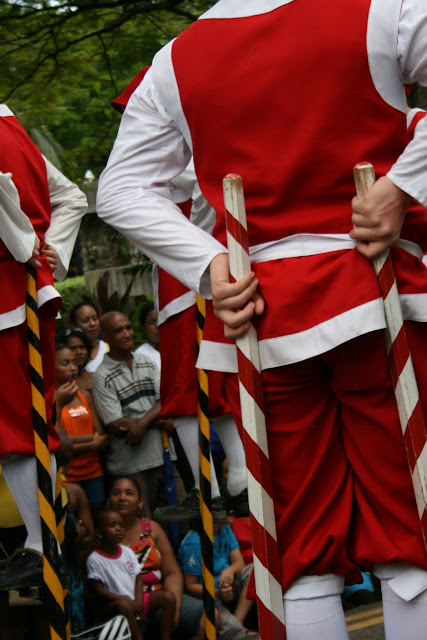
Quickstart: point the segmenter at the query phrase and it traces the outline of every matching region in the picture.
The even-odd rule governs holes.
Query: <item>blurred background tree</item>
[[[90,169],[97,178],[104,167],[115,138],[120,118],[111,108],[110,101],[119,94],[140,68],[150,64],[155,53],[167,42],[178,34],[215,2],[203,0],[188,2],[177,0],[162,1],[158,0],[75,0],[22,0],[18,2],[0,0],[0,102],[5,102],[10,107],[45,155],[72,180],[80,182]]]

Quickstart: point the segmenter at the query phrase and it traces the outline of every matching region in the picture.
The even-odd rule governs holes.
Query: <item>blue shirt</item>
[[[178,560],[181,568],[184,574],[194,575],[199,577],[198,583],[202,585],[201,544],[199,535],[196,531],[192,530],[185,536],[180,546],[178,553]],[[215,588],[219,588],[218,579],[223,570],[230,565],[229,555],[232,550],[239,549],[239,545],[237,540],[228,523],[222,527],[214,537],[213,552],[214,570]]]

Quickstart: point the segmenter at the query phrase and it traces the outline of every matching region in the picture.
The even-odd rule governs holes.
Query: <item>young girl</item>
[[[106,613],[111,613],[124,615],[128,621],[132,636],[132,640],[142,640],[139,627],[144,615],[144,608],[142,603],[143,591],[143,585],[139,575],[140,568],[135,555],[129,548],[120,544],[124,535],[124,526],[122,516],[112,509],[104,508],[97,511],[96,524],[96,535],[99,541],[99,547],[87,559],[87,576],[89,585],[93,590],[105,603]]]
[[[154,618],[150,615],[159,610],[160,618],[160,630],[156,625],[156,639],[169,640],[174,627],[180,625],[180,618],[182,587],[182,577],[171,547],[164,532],[158,524],[148,519],[141,519],[137,512],[142,508],[142,500],[138,484],[132,478],[116,478],[111,488],[108,500],[109,506],[117,510],[123,518],[124,524],[124,534],[123,543],[129,546],[137,559],[141,572],[140,576],[144,591],[143,602],[146,614],[151,617],[147,629],[143,629],[149,638],[153,629]],[[195,619],[195,629],[178,629],[186,633],[185,638],[195,639],[198,629],[201,612],[192,615],[187,603],[188,618]],[[180,606],[176,606],[178,597]],[[165,589],[166,582],[170,589]]]
[[[91,505],[104,503],[104,485],[103,472],[98,453],[108,445],[108,437],[104,432],[92,400],[91,394],[85,391],[79,391],[75,379],[77,368],[73,351],[63,344],[57,343],[56,350],[55,368],[56,382],[57,412],[60,423],[69,436],[73,444],[73,458],[67,466],[67,482],[77,482],[84,490]]]

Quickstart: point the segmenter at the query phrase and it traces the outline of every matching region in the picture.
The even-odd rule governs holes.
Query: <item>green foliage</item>
[[[68,327],[67,320],[67,313],[70,308],[83,300],[85,296],[90,296],[90,295],[86,288],[84,275],[71,278],[67,278],[61,282],[56,282],[55,287],[62,297],[62,301],[60,310],[61,318],[57,320],[57,330],[58,332]]]
[[[115,138],[120,119],[109,103],[115,98],[142,67],[150,64],[155,53],[168,41],[177,35],[213,3],[200,0],[196,2],[148,0],[109,0],[43,1],[21,0],[18,2],[1,2],[0,7],[0,100],[7,103],[49,159],[71,179],[78,182],[83,179],[86,171],[90,169],[97,177],[104,167]]]

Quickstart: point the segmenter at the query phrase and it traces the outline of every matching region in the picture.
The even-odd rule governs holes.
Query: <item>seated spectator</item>
[[[81,553],[83,558],[87,557],[89,549],[93,548],[94,534],[93,523],[89,506],[85,492],[78,484],[66,483],[65,487],[68,500],[65,510],[64,526],[65,532],[63,551],[67,565],[70,581],[67,598],[71,630],[72,634],[80,633],[86,628],[84,588],[81,561]]]
[[[73,444],[73,458],[68,464],[66,476],[68,482],[77,482],[83,488],[90,504],[104,504],[104,485],[103,472],[98,453],[108,445],[108,437],[104,432],[92,400],[91,394],[86,391],[80,392],[74,379],[77,369],[74,359],[74,353],[67,347],[58,343],[55,358],[56,390],[57,412],[62,426],[69,436]]]
[[[116,478],[113,483],[108,498],[108,505],[120,513],[124,523],[124,533],[122,544],[129,546],[135,553],[139,562],[142,582],[144,586],[144,602],[148,604],[148,617],[144,629],[144,640],[156,639],[160,636],[161,623],[161,611],[151,614],[151,603],[157,593],[166,593],[173,596],[176,603],[176,611],[173,623],[174,631],[173,638],[184,640],[201,640],[203,636],[202,615],[202,602],[183,593],[183,581],[182,574],[174,555],[168,539],[165,533],[158,523],[139,516],[143,503],[138,483],[133,479],[126,477]]]
[[[97,511],[96,522],[96,534],[98,541],[98,547],[89,557],[87,561],[87,576],[90,587],[104,603],[104,610],[107,615],[114,614],[124,615],[128,621],[131,632],[132,640],[143,640],[139,628],[144,615],[144,608],[142,602],[142,595],[143,587],[142,582],[138,579],[139,567],[136,557],[130,549],[120,544],[123,538],[123,519],[119,513],[111,509],[105,509]]]
[[[89,354],[91,350],[91,345],[86,335],[82,329],[78,328],[73,329],[67,329],[61,332],[58,337],[59,341],[69,347],[74,354],[77,369],[76,382],[80,391],[91,391],[92,385],[93,372],[86,371],[86,366],[89,361]]]
[[[169,433],[173,428],[172,421],[159,420],[160,404],[159,400],[160,372],[146,355],[133,353],[134,341],[133,327],[128,318],[122,313],[112,311],[105,314],[101,321],[102,335],[110,344],[110,352],[105,355],[103,361],[94,374],[92,391],[96,407],[103,423],[110,435],[110,445],[106,455],[106,468],[110,476],[131,475],[139,483],[144,503],[145,516],[150,517],[153,508],[166,502],[162,437],[161,429]],[[184,485],[174,464],[174,479],[177,497],[181,500],[185,495]],[[173,444],[170,440],[169,447],[172,461],[177,460]]]
[[[102,361],[105,353],[109,350],[108,344],[99,338],[100,330],[100,324],[99,313],[93,304],[82,302],[73,306],[69,312],[69,323],[72,328],[81,328],[84,332],[90,344],[89,360],[86,365],[86,371],[94,372]]]
[[[214,560],[214,575],[216,596],[215,605],[219,611],[221,620],[218,630],[218,637],[222,640],[240,640],[251,636],[258,637],[257,633],[245,628],[244,622],[254,602],[246,600],[247,586],[252,569],[252,565],[245,565],[238,543],[228,523],[214,523],[214,542],[213,546]],[[201,541],[199,534],[193,530],[186,535],[180,546],[178,557],[180,566],[183,572],[185,590],[191,595],[197,598],[203,598]]]

